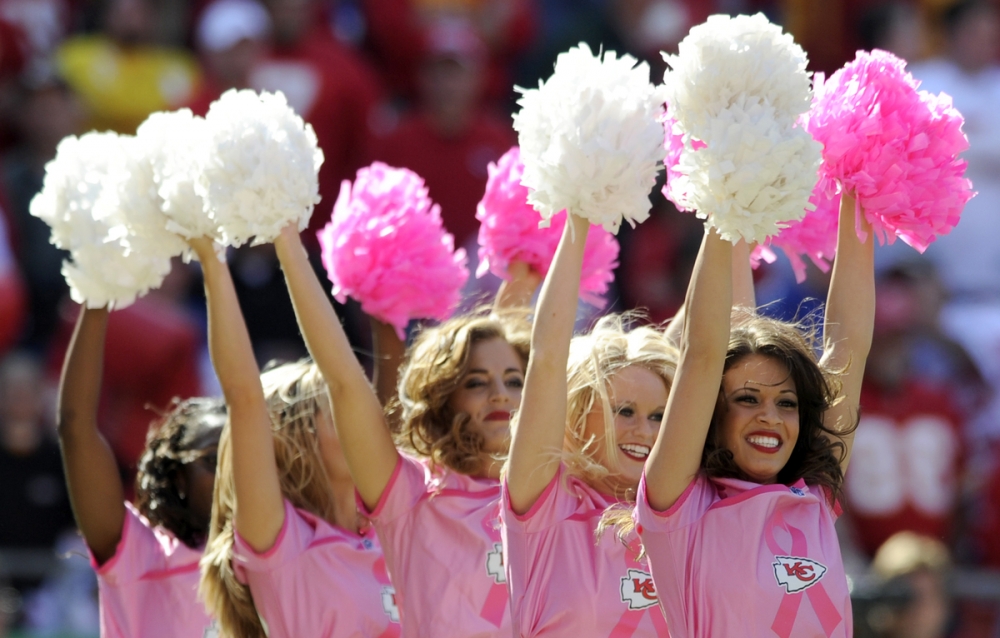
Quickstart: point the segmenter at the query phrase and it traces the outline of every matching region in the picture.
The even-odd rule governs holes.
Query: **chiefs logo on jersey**
[[[502,543],[494,543],[494,549],[487,554],[486,568],[488,575],[492,577],[497,585],[506,583],[502,549]]]
[[[621,578],[621,599],[623,603],[627,603],[630,610],[642,610],[657,604],[658,600],[654,585],[650,573],[637,569],[629,569],[626,576]]]
[[[787,593],[794,593],[804,590],[818,582],[827,571],[827,567],[815,561],[806,558],[783,556],[776,556],[773,565],[774,571],[778,584],[784,587]]]
[[[390,585],[382,586],[381,595],[383,610],[392,622],[398,623],[400,618],[399,611],[396,600],[396,596],[394,588]]]

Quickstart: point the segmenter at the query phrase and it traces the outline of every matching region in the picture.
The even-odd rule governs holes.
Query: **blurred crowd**
[[[312,231],[325,224],[343,181],[374,159],[411,169],[424,177],[448,230],[476,261],[476,206],[485,186],[488,166],[517,141],[510,120],[519,86],[533,86],[550,73],[556,54],[581,41],[649,61],[655,81],[665,68],[658,51],[674,49],[689,29],[712,13],[764,12],[806,47],[814,71],[833,72],[861,48],[885,48],[911,61],[909,68],[927,90],[948,92],[966,120],[968,173],[977,192],[956,230],[921,255],[899,243],[879,249],[876,329],[840,529],[855,596],[856,636],[999,637],[1000,619],[1000,237],[1000,93],[1000,3],[985,0],[406,0],[0,0],[0,635],[97,636],[96,585],[73,527],[54,432],[54,390],[76,312],[60,271],[63,255],[48,243],[48,227],[28,213],[60,138],[94,129],[132,133],[150,112],[187,107],[200,114],[227,88],[278,89],[314,128],[325,155]],[[110,317],[100,424],[130,485],[150,421],[175,397],[218,393],[206,352],[204,309],[197,266],[178,263],[163,287]],[[667,320],[681,304],[702,230],[695,216],[678,214],[656,189],[653,217],[636,230],[623,229],[621,261],[607,306],[612,309],[644,308],[654,322]],[[259,361],[297,358],[306,354],[271,246],[235,250],[229,259]],[[761,311],[805,318],[822,302],[826,274],[812,266],[807,281],[797,286],[788,264],[781,260],[756,271]],[[351,304],[337,307],[363,361],[371,347],[368,320]],[[487,279],[469,281],[469,305],[488,294],[498,283]]]

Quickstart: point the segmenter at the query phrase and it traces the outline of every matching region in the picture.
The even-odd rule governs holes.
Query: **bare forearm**
[[[732,247],[732,266],[733,308],[755,309],[756,305],[753,275],[750,263],[750,250],[748,244],[742,240]]]
[[[284,522],[284,509],[272,437],[270,416],[252,347],[228,268],[217,260],[212,250],[203,248],[198,252],[203,268],[208,315],[208,333],[210,354],[226,400],[232,437],[234,487],[237,504],[235,519],[236,529],[255,551],[265,551],[271,547]]]
[[[398,455],[379,401],[352,349],[344,331],[309,262],[297,233],[287,228],[275,243],[303,337],[329,388],[333,407],[334,421],[349,469],[362,499],[367,506],[373,507],[380,498],[396,466]]]
[[[528,306],[540,282],[540,276],[525,263],[521,262],[510,263],[509,270],[510,280],[505,280],[501,285],[494,302],[494,308],[498,310],[512,308]]]
[[[393,327],[373,318],[371,320],[374,357],[373,374],[373,381],[379,401],[383,406],[387,406],[397,393],[399,370],[405,357],[405,344],[397,335]]]
[[[103,366],[103,354],[108,318],[108,310],[83,308],[80,314],[63,368],[58,401],[58,429],[68,490],[75,518],[84,538],[98,562],[103,563],[112,556],[120,539],[125,515],[124,493],[115,458],[109,446],[98,431],[97,414]]]
[[[858,239],[855,227],[855,199],[846,192],[842,197],[838,233],[837,251],[832,273],[824,321],[824,349],[828,357],[834,356],[836,350],[843,350],[849,353],[847,357],[836,356],[836,360],[827,360],[832,365],[840,367],[849,363],[848,359],[866,358],[871,346],[875,307],[874,256],[874,240],[870,226],[865,220],[861,219],[861,230],[867,234],[867,240],[863,243]]]
[[[590,222],[569,214],[568,222],[552,265],[543,284],[533,325],[531,342],[532,350],[526,376],[520,414],[514,428],[509,458],[508,485],[512,505],[517,512],[528,511],[558,471],[558,460],[554,453],[561,449],[565,426],[567,384],[566,371],[575,318],[584,248]]]

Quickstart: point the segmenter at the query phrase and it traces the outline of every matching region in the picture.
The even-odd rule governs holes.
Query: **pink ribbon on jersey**
[[[657,604],[643,610],[636,610],[626,609],[618,622],[609,634],[608,638],[631,638],[639,626],[644,616],[648,612],[652,623],[658,636],[669,637],[667,624],[658,601]],[[648,572],[648,566],[634,559],[640,554],[641,548],[639,539],[633,539],[629,544],[625,555],[626,569],[633,568]]]
[[[377,581],[382,585],[387,585],[391,586],[391,582],[388,575],[386,564],[384,556],[380,556],[374,563],[372,568],[373,574]],[[401,627],[399,623],[394,623],[390,622],[385,631],[379,634],[377,638],[398,638],[401,634]]]
[[[506,583],[494,583],[491,587],[480,613],[480,617],[486,620],[498,628],[502,625],[504,617],[508,612],[509,595]],[[488,538],[494,542],[500,542],[500,536],[498,528],[500,512],[500,504],[498,500],[496,510],[491,514],[489,509],[481,522],[482,529],[486,532]]]
[[[807,596],[828,638],[832,635],[834,629],[844,620],[822,583],[818,582],[803,591],[785,594],[770,629],[781,638],[790,638],[802,599],[804,593]],[[789,556],[806,557],[808,553],[808,546],[805,534],[799,529],[787,523],[779,509],[772,517],[765,530],[765,541],[769,549],[776,556]],[[791,551],[785,551],[778,542],[775,536],[776,529],[783,529],[791,536]]]

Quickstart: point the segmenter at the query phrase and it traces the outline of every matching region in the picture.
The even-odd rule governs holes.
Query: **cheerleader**
[[[521,312],[512,311],[460,316],[421,333],[409,350],[401,375],[398,407],[400,452],[386,423],[381,404],[357,362],[337,318],[309,264],[298,235],[290,229],[275,242],[305,340],[329,387],[338,435],[359,496],[381,539],[400,611],[404,636],[508,637],[510,633],[507,589],[497,517],[500,469],[508,447],[510,418],[519,405],[528,350],[528,331]]]
[[[109,446],[96,427],[109,310],[83,308],[80,314],[64,366],[59,390],[58,429],[68,488],[77,525],[88,547],[98,580],[101,638],[159,638],[212,635],[212,621],[197,597],[198,565],[208,532],[218,442],[226,416],[223,402],[205,398],[180,401],[150,430],[145,450],[139,462],[136,489],[136,505],[126,502],[116,462]]]
[[[220,444],[219,470],[209,543],[202,561],[202,592],[209,608],[218,616],[221,636],[248,638],[262,637],[339,636],[390,637],[399,635],[398,615],[379,544],[372,530],[357,514],[353,485],[333,425],[329,394],[315,365],[303,362],[281,366],[259,376],[228,268],[218,260],[209,239],[191,241],[202,263],[209,314],[209,340],[213,360],[231,416]]]
[[[840,511],[836,501],[850,457],[865,363],[871,342],[874,308],[873,241],[860,242],[855,231],[855,200],[845,193],[841,203],[837,251],[825,314],[822,358],[817,362],[809,335],[793,325],[755,315],[730,323],[731,284],[727,276],[732,251],[713,229],[706,233],[688,291],[681,355],[662,430],[646,463],[635,512],[636,526],[645,548],[660,601],[674,638],[742,635],[851,636],[850,598],[834,525]],[[870,225],[858,214],[858,231],[871,237]]]

